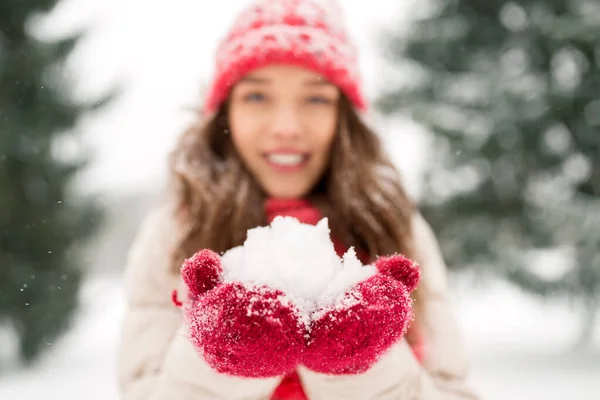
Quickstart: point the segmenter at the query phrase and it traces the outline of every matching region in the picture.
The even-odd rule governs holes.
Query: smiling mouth
[[[302,153],[278,153],[274,152],[265,154],[264,156],[269,165],[277,170],[285,172],[292,172],[300,169],[304,167],[307,163],[310,158],[310,154]]]

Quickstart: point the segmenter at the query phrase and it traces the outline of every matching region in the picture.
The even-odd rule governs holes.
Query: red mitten
[[[297,309],[292,305],[285,301],[283,292],[264,286],[253,286],[247,283],[233,282],[223,282],[222,277],[223,270],[220,257],[210,250],[201,250],[183,264],[181,274],[189,290],[190,299],[185,306],[185,317],[189,330],[189,338],[209,365],[218,372],[243,377],[264,377],[279,376],[294,370],[297,366],[305,345],[305,325],[300,322]]]
[[[420,271],[416,263],[400,255],[377,259],[375,266],[377,270],[374,274],[355,285],[334,302],[318,310],[312,317],[310,340],[302,363],[315,372],[334,374],[351,374],[364,372],[397,342],[401,339],[413,317],[412,304],[409,294],[417,285],[420,275]]]

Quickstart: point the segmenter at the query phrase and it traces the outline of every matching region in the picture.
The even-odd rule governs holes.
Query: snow
[[[473,288],[471,283],[464,283],[455,289],[456,309],[472,360],[471,375],[472,385],[485,395],[485,400],[515,399],[550,400],[568,399],[587,400],[598,399],[600,391],[600,323],[596,325],[594,342],[591,348],[575,349],[573,344],[581,325],[580,314],[560,300],[541,300],[526,294],[505,283],[497,283],[490,287]]]
[[[224,282],[240,282],[255,285],[266,285],[273,289],[278,289],[284,292],[290,302],[298,307],[304,320],[307,320],[313,311],[321,306],[332,304],[359,282],[375,274],[376,270],[373,266],[363,266],[352,248],[340,259],[337,255],[330,237],[330,231],[327,218],[323,218],[316,226],[301,223],[293,217],[276,217],[270,225],[249,230],[247,238],[243,245],[226,252],[222,255],[223,277]]]
[[[82,291],[82,305],[79,318],[73,329],[58,342],[49,344],[51,348],[34,367],[24,370],[0,370],[0,400],[67,400],[71,399],[102,400],[117,399],[116,370],[118,349],[117,342],[123,315],[123,295],[120,276],[95,276],[86,283]]]
[[[336,303],[348,290],[360,282],[375,274],[377,271],[375,267],[371,265],[363,265],[358,258],[354,248],[350,248],[342,257],[342,268],[327,285],[320,297],[319,301],[321,305],[329,303]]]

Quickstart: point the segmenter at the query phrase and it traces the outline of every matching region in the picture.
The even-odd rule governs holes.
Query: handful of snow
[[[270,226],[256,228],[249,230],[244,245],[228,250],[221,258],[223,273],[223,282],[239,282],[250,285],[265,286],[284,292],[288,300],[298,308],[304,321],[309,322],[311,314],[320,306],[325,306],[333,303],[359,282],[377,273],[375,266],[363,266],[352,248],[340,259],[334,250],[327,219],[323,219],[315,226],[301,223],[293,217],[276,217]]]
[[[343,374],[363,372],[403,336],[412,317],[412,304],[409,294],[416,286],[419,279],[419,268],[414,262],[401,255],[379,258],[374,265],[363,266],[352,248],[340,259],[335,252],[326,218],[315,225],[304,224],[292,217],[276,217],[270,226],[250,229],[243,245],[225,252],[221,257],[209,250],[202,250],[184,262],[181,272],[189,291],[191,301],[185,306],[185,316],[189,330],[189,338],[207,362],[218,372],[247,377],[279,376],[292,371],[301,363],[317,372]]]

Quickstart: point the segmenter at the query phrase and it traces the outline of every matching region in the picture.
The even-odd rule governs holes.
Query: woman
[[[463,400],[476,398],[466,384],[467,360],[446,296],[446,269],[433,233],[406,194],[396,171],[385,155],[375,133],[366,126],[359,115],[367,108],[359,82],[356,54],[340,20],[340,11],[333,1],[265,0],[253,3],[241,14],[218,50],[215,75],[201,118],[185,132],[171,157],[173,189],[167,202],[148,216],[130,252],[126,273],[127,310],[120,354],[120,384],[122,399],[229,399],[326,399],[363,400],[376,399]],[[259,379],[242,378],[219,374],[212,370],[187,340],[180,310],[171,303],[170,292],[183,286],[178,271],[183,260],[201,249],[211,249],[220,253],[243,243],[247,230],[267,223],[277,215],[296,215],[301,221],[315,214],[328,217],[332,233],[340,245],[339,253],[353,245],[370,261],[379,255],[401,252],[416,260],[422,268],[421,282],[416,294],[416,318],[404,339],[363,374],[336,375],[317,373],[301,366],[290,376]]]

